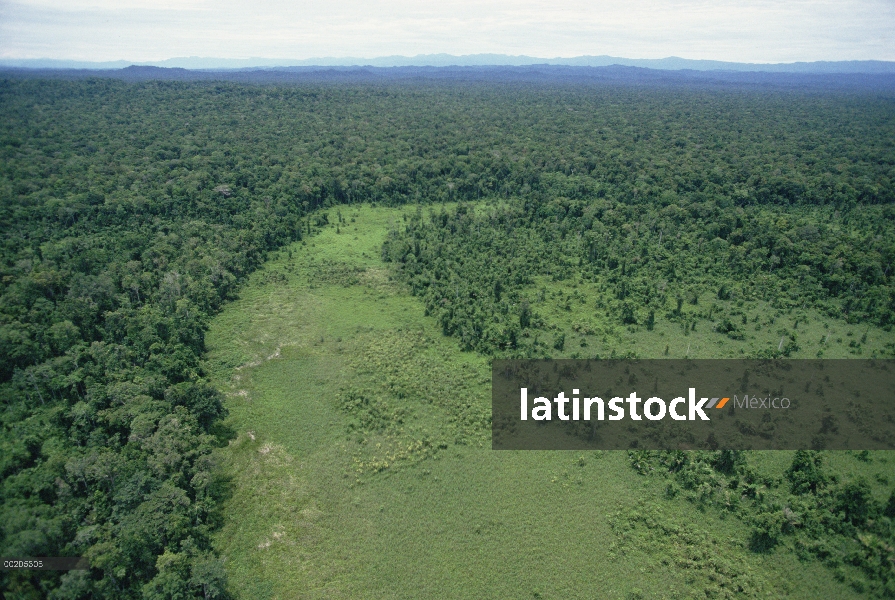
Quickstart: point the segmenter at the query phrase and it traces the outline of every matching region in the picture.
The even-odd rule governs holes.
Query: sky
[[[422,2],[418,0],[252,0],[0,0],[0,59],[50,58],[89,61],[155,61],[178,57],[251,58],[377,57],[394,55],[495,53],[545,58],[603,55],[631,58],[682,58],[764,63],[829,60],[895,60],[895,0],[811,1],[729,0],[498,0]]]

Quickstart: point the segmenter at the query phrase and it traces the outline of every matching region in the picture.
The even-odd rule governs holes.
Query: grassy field
[[[445,338],[417,300],[391,279],[379,253],[388,227],[402,220],[402,209],[342,207],[345,223],[330,225],[275,255],[210,326],[206,367],[214,383],[227,392],[233,440],[218,452],[223,471],[230,479],[230,495],[224,507],[225,523],[217,538],[233,591],[241,598],[522,598],[861,597],[821,564],[800,561],[784,547],[763,555],[747,550],[748,527],[711,510],[700,512],[684,498],[665,498],[663,481],[636,474],[625,452],[497,452],[490,450],[490,369],[486,357],[460,352],[455,339]],[[568,336],[563,356],[636,350],[641,357],[726,357],[779,340],[778,329],[799,317],[800,357],[870,355],[892,340],[892,334],[826,320],[808,311],[797,317],[754,304],[742,307],[752,330],[745,340],[732,341],[699,324],[685,336],[658,321],[655,331],[633,330],[601,321],[588,304],[586,285],[541,281],[529,290],[540,314]],[[845,472],[862,472],[880,482],[891,469],[884,452],[867,462],[840,452],[831,460]],[[791,458],[791,453],[754,453],[756,467],[779,473]]]

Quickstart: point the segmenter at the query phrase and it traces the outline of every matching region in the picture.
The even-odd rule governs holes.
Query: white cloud
[[[887,0],[859,0],[854,2],[733,0],[702,1],[696,0],[564,1],[548,2],[528,0],[482,2],[458,1],[434,4],[403,0],[380,1],[306,2],[211,0],[70,0],[66,2],[29,0],[0,3],[0,58],[50,57],[89,60],[151,60],[194,55],[236,58],[411,55],[442,52],[457,54],[488,52],[548,57],[607,54],[635,58],[683,57],[758,62],[787,62],[800,60],[895,59],[895,3]]]

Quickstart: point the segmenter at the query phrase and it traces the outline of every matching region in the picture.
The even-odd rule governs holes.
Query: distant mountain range
[[[0,59],[0,67],[35,69],[89,69],[104,70],[121,69],[134,65],[201,70],[226,71],[253,69],[273,69],[287,67],[318,67],[323,68],[357,66],[388,67],[440,67],[560,65],[582,67],[602,67],[616,65],[662,70],[676,70],[830,74],[838,73],[863,74],[895,74],[895,61],[824,61],[766,64],[684,59],[676,57],[657,59],[631,59],[608,56],[585,56],[553,59],[497,54],[479,54],[460,56],[445,54],[429,54],[411,57],[392,56],[369,59],[324,57],[298,60],[261,58],[231,59],[192,57],[176,58],[159,61],[135,62],[128,61],[92,62],[49,59]]]

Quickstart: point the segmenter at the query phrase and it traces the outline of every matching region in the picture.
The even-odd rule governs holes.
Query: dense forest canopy
[[[510,356],[549,356],[552,350],[542,337],[540,348],[529,330],[544,329],[523,289],[533,287],[535,275],[548,276],[554,281],[589,281],[597,284],[597,292],[587,291],[587,303],[625,325],[643,324],[651,330],[658,317],[694,326],[696,313],[684,314],[681,303],[695,304],[707,296],[717,303],[699,315],[713,321],[716,330],[737,340],[747,322],[734,322],[728,314],[733,303],[760,299],[781,310],[812,307],[852,323],[874,323],[890,329],[895,317],[895,301],[889,275],[895,254],[894,206],[866,206],[843,213],[834,207],[796,205],[737,205],[708,199],[634,202],[600,199],[594,201],[541,198],[510,207],[502,206],[477,216],[462,205],[457,210],[412,218],[402,231],[394,231],[383,249],[383,257],[401,266],[401,273],[416,295],[424,296],[427,312],[438,318],[446,335],[457,334],[464,349]],[[755,358],[788,356],[794,345],[776,351],[756,351]]]
[[[221,492],[210,451],[227,436],[217,425],[224,412],[220,393],[206,382],[200,363],[206,322],[273,249],[311,233],[328,218],[318,210],[349,203],[428,204],[489,198],[502,201],[488,215],[460,210],[421,214],[394,233],[383,249],[433,314],[469,349],[544,355],[544,347],[520,343],[522,331],[539,323],[519,294],[535,275],[565,277],[572,271],[605,284],[605,310],[627,324],[680,316],[680,300],[695,292],[815,306],[848,319],[890,327],[895,321],[891,266],[895,257],[895,96],[877,91],[838,93],[646,86],[461,82],[345,83],[250,86],[222,82],[130,83],[100,79],[77,81],[7,79],[0,82],[0,258],[1,546],[7,556],[84,555],[94,569],[67,573],[3,571],[2,589],[22,597],[220,597],[226,584],[222,564],[209,547]]]

